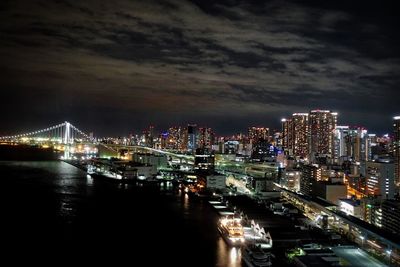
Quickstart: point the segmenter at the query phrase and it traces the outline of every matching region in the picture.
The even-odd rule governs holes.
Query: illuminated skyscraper
[[[337,121],[337,113],[332,112],[328,110],[311,110],[309,116],[309,125],[310,129],[309,142],[309,148],[310,158],[313,162],[317,158],[321,157],[325,157],[333,159],[334,155],[334,135],[336,127]]]
[[[400,116],[396,116],[395,118],[394,116],[394,125],[393,123],[394,129],[394,133],[393,148],[395,160],[395,182],[397,186],[400,186]]]
[[[257,145],[258,142],[262,140],[263,141],[268,141],[269,133],[269,128],[261,127],[251,127],[249,128],[248,129],[248,134],[249,142],[254,145]]]
[[[187,127],[187,150],[191,152],[194,152],[196,148],[196,131],[197,125],[195,124],[189,124]]]
[[[168,129],[167,138],[166,136],[166,141],[165,145],[167,149],[178,150],[184,150],[184,129],[183,131],[181,127],[172,127]]]
[[[289,155],[298,156],[302,157],[307,158],[309,153],[309,137],[308,139],[309,132],[309,128],[308,113],[294,113],[290,119],[282,119],[283,144],[283,146]]]
[[[334,156],[335,160],[337,160],[342,157],[346,157],[347,155],[346,137],[348,136],[349,128],[349,126],[336,126],[335,131],[334,151]]]
[[[336,161],[341,157],[346,157],[347,160],[352,160],[358,162],[368,160],[368,151],[369,141],[366,128],[361,127],[337,126],[335,130],[334,151],[334,157]]]
[[[365,152],[364,150],[365,155],[362,157],[367,161],[372,160],[373,158],[372,150],[374,146],[378,145],[377,144],[376,140],[377,138],[376,134],[367,134],[364,138],[365,148]]]
[[[294,113],[292,118],[292,122],[293,126],[291,127],[293,132],[292,137],[293,135],[293,143],[292,141],[294,155],[306,158],[308,156],[309,152],[309,144],[308,140],[309,130],[309,117],[307,113]]]
[[[282,126],[282,148],[286,151],[288,151],[289,147],[291,147],[291,144],[288,142],[292,139],[291,134],[292,132],[290,128],[291,126],[291,119],[287,119],[285,118],[281,120]]]
[[[367,135],[367,131],[365,128],[361,127],[357,127],[350,129],[348,135],[346,139],[347,151],[347,155],[354,161],[359,162],[362,160],[366,160],[367,141],[366,139]]]
[[[203,149],[207,149],[210,151],[214,142],[214,134],[211,128],[199,128],[197,142],[197,147]]]
[[[153,147],[154,137],[154,126],[149,126],[149,128],[144,130],[143,131],[141,143],[145,146],[149,147]]]

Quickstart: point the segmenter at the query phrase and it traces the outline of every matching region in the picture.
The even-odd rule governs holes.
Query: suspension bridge
[[[67,159],[72,158],[75,154],[90,155],[88,154],[95,155],[97,151],[95,139],[84,132],[66,120],[65,122],[41,129],[13,135],[5,136],[0,136],[0,144],[6,144],[21,145],[25,144],[38,146],[44,148],[49,148],[51,147],[55,150],[64,152],[64,156],[61,157]]]
[[[106,144],[99,142],[94,138],[83,131],[68,121],[65,122],[38,130],[12,135],[4,136],[0,136],[0,144],[25,144],[36,145],[48,148],[48,147],[52,147],[56,150],[65,152],[64,153],[63,159],[69,159],[77,155],[82,156],[90,154],[91,155],[102,156],[106,155],[119,157],[121,151],[126,151],[134,153],[139,152],[144,152],[158,154],[162,154],[176,158],[186,162],[193,162],[194,158],[192,155],[188,155],[175,153],[169,151],[136,145]],[[105,152],[100,154],[99,151]]]
[[[72,144],[76,141],[94,141],[91,137],[69,122],[66,122],[49,127],[42,129],[15,135],[5,136],[0,136],[0,141],[5,142],[12,142],[17,143],[26,142],[27,140],[40,141],[44,141],[55,142],[61,144]]]

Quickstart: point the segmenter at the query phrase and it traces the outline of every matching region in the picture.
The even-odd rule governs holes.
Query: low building
[[[300,194],[301,193],[305,195],[311,195],[311,194],[313,190],[313,185],[314,181],[317,181],[321,179],[321,174],[322,172],[320,168],[315,165],[302,165],[301,168],[300,190]]]
[[[137,175],[138,179],[143,179],[141,180],[152,178],[157,175],[157,170],[156,166],[152,165],[147,165],[143,164],[145,165],[139,166],[134,167],[137,169]]]
[[[133,179],[135,178],[143,180],[155,177],[157,173],[157,168],[153,165],[145,164],[129,161],[125,161],[114,158],[110,159],[97,158],[91,160],[91,164],[96,172],[101,173],[113,173],[129,179]]]
[[[290,171],[285,171],[281,178],[280,185],[292,191],[296,192],[300,191],[300,186],[301,172],[299,171],[292,170]]]
[[[347,199],[339,199],[339,206],[340,210],[344,212],[349,215],[362,219],[363,219],[362,213],[362,209],[361,204],[359,200]]]
[[[302,249],[305,254],[305,255],[300,256],[296,256],[294,259],[294,263],[296,266],[303,267],[324,267],[339,266],[340,258],[330,249],[322,249],[324,248],[316,249],[308,249],[304,248]]]
[[[398,200],[384,200],[382,204],[382,228],[394,234],[399,235],[400,235],[400,201]]]
[[[209,189],[220,189],[222,190],[226,188],[226,176],[224,175],[209,175],[211,176],[207,176],[206,187]]]
[[[196,152],[194,162],[194,169],[197,171],[212,173],[214,171],[215,165],[215,158],[214,154],[207,153],[204,149],[197,149]]]
[[[335,204],[339,204],[339,199],[347,198],[347,186],[344,184],[336,183],[332,183],[328,181],[314,181],[313,183],[312,190],[312,194],[313,196],[322,198],[330,202]]]
[[[376,196],[387,199],[391,199],[394,197],[395,189],[394,172],[395,174],[393,162],[389,161],[385,162],[384,160],[380,162],[367,162],[364,164],[362,164],[361,173],[363,175],[366,177],[366,194],[370,196]]]
[[[167,157],[166,155],[158,155],[150,153],[134,153],[132,157],[133,161],[136,162],[140,163],[145,164],[156,166],[157,169],[163,168],[167,167],[168,164]]]
[[[376,197],[366,197],[361,199],[362,214],[363,218],[362,219],[367,222],[376,226],[381,227],[382,225],[381,223],[382,217],[381,200]]]

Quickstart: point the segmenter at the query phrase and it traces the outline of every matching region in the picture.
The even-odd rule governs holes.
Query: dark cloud
[[[362,124],[374,130],[384,132],[391,128],[390,117],[398,113],[400,57],[397,14],[389,3],[377,5],[356,1],[347,4],[336,1],[213,1],[209,0],[193,1],[71,1],[41,0],[29,1],[3,1],[0,5],[0,15],[3,19],[0,25],[0,82],[1,90],[0,111],[5,114],[0,133],[14,131],[67,119],[84,128],[104,134],[123,134],[140,129],[151,123],[165,128],[170,124],[195,122],[215,127],[219,133],[230,133],[242,130],[253,124],[279,127],[279,119],[294,112],[320,108],[332,109],[340,112],[339,123]]]

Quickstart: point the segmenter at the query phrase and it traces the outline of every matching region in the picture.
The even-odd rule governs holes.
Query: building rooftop
[[[349,199],[345,199],[341,198],[343,199],[338,199],[342,202],[344,202],[350,205],[355,206],[360,206],[360,204],[361,204],[359,200]]]
[[[303,256],[299,256],[295,257],[295,261],[297,266],[317,267],[328,267],[333,266],[330,261],[326,261],[322,258],[324,257],[309,255],[305,255]]]

